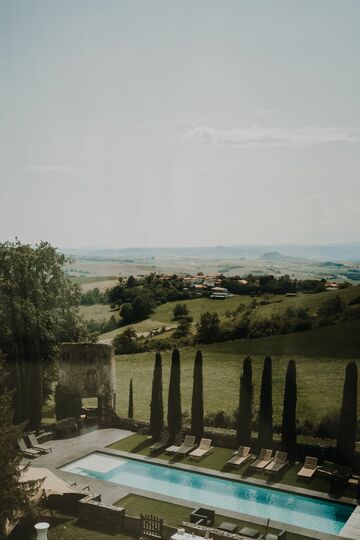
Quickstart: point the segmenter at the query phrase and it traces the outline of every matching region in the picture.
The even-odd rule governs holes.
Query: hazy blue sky
[[[0,241],[18,236],[25,241],[48,240],[60,246],[166,246],[256,243],[353,241],[360,239],[360,2],[343,0],[276,1],[210,0],[0,0]]]

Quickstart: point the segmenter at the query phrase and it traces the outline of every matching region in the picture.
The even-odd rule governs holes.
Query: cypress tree
[[[128,413],[128,418],[133,418],[134,416],[134,412],[133,393],[133,381],[131,377],[130,381],[129,390],[129,394]]]
[[[291,359],[288,364],[286,375],[283,409],[282,428],[282,447],[285,452],[287,452],[290,460],[296,460],[297,440],[296,417],[297,389],[296,376],[296,363]]]
[[[29,409],[28,420],[29,420],[28,429],[37,430],[41,424],[43,401],[43,392],[42,369],[38,342],[36,342],[34,347],[31,361],[29,393]]]
[[[180,377],[181,373],[180,362],[180,355],[178,349],[173,349],[170,376],[168,396],[168,410],[167,417],[168,429],[173,439],[176,434],[181,432],[182,426],[181,403]]]
[[[250,357],[245,357],[243,364],[243,372],[240,378],[240,386],[239,403],[237,421],[237,445],[251,446],[251,425],[252,413],[253,395],[252,372],[252,365]]]
[[[260,398],[260,404],[258,425],[258,442],[259,448],[272,448],[273,434],[273,417],[272,394],[272,361],[270,357],[266,357],[264,361],[262,376]]]
[[[194,364],[193,379],[192,408],[191,406],[191,432],[199,441],[203,435],[204,425],[204,415],[203,392],[203,364],[202,355],[201,351],[197,351]]]
[[[156,353],[153,376],[150,410],[150,421],[151,433],[154,440],[159,440],[161,434],[164,429],[164,420],[163,397],[162,368],[162,359],[160,353]]]
[[[337,459],[339,463],[352,468],[354,455],[356,438],[357,424],[357,394],[358,374],[356,362],[349,362],[346,368],[345,378],[343,390],[343,395],[337,441]]]

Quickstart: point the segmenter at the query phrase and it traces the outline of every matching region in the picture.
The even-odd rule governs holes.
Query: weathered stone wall
[[[122,508],[87,499],[81,499],[78,504],[78,515],[79,521],[86,525],[88,527],[111,532],[112,533],[121,533],[124,529],[124,522],[125,510]]]
[[[59,368],[58,383],[67,387],[78,391],[82,398],[89,397],[94,397],[116,392],[115,361],[113,355],[112,345],[92,343],[63,343],[61,347]]]
[[[108,419],[116,409],[116,384],[115,361],[112,346],[107,344],[89,343],[79,342],[81,343],[63,343],[61,347],[58,374],[58,383],[59,387],[66,388],[78,394],[82,398],[98,397],[100,420],[102,424],[106,424]]]

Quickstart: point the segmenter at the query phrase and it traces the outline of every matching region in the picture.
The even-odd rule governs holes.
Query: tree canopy
[[[30,499],[36,484],[20,482],[21,471],[20,466],[21,460],[21,456],[17,449],[17,441],[21,435],[21,427],[13,424],[12,393],[6,390],[7,380],[2,359],[0,357],[0,487],[0,538],[5,538],[5,531],[6,525],[14,523],[18,516],[31,513],[32,509]]]
[[[80,290],[64,273],[64,265],[70,260],[45,241],[33,246],[16,241],[0,243],[0,325],[1,329],[0,342],[0,350],[5,354],[10,372],[10,388],[17,388],[19,377],[17,362],[19,356],[24,366],[24,381],[29,380],[28,368],[34,351],[38,349],[43,371],[43,379],[44,401],[49,396],[53,374],[51,367],[57,353],[59,344],[64,341],[77,341],[87,336],[87,331],[79,312]]]

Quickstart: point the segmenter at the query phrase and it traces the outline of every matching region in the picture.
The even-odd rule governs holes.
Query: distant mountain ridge
[[[276,258],[291,257],[321,261],[360,261],[360,241],[351,243],[325,244],[285,244],[263,245],[212,246],[184,247],[155,247],[107,249],[97,248],[68,248],[60,249],[63,253],[77,257],[89,257],[103,259],[121,259],[125,258],[140,259],[155,257],[165,258],[170,257],[220,259],[254,258],[269,258],[269,254],[276,254]]]

